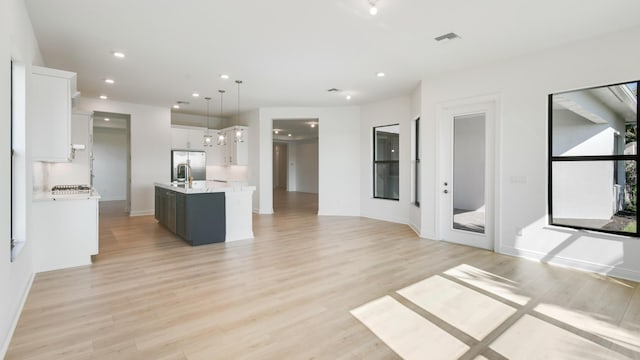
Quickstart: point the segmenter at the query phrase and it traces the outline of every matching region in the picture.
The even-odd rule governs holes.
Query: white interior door
[[[468,105],[460,105],[442,108],[440,119],[441,136],[440,181],[440,233],[443,240],[491,250],[494,246],[494,162],[495,101]]]

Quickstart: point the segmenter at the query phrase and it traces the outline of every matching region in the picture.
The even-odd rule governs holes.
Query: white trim
[[[415,224],[411,223],[406,224],[415,232],[418,237],[422,237],[421,234],[420,228]]]
[[[366,218],[383,221],[401,224],[406,225],[410,225],[407,219],[396,218],[392,217],[378,217],[366,214],[361,214],[361,217]]]
[[[23,310],[26,303],[27,298],[32,286],[33,282],[35,278],[35,273],[32,273],[25,289],[20,300],[20,304],[16,312],[6,337],[3,341],[2,347],[0,349],[0,358],[4,359],[6,355],[12,338]]]
[[[445,165],[443,157],[445,152],[443,150],[445,146],[453,146],[453,141],[445,139],[442,135],[444,121],[460,116],[480,113],[484,113],[486,128],[485,133],[486,149],[492,153],[486,165],[489,170],[485,176],[485,187],[487,196],[486,231],[483,236],[494,240],[489,246],[492,251],[499,248],[501,231],[499,219],[501,214],[498,210],[500,206],[499,199],[501,170],[500,163],[500,143],[502,139],[500,121],[502,111],[500,94],[497,93],[441,102],[436,105],[436,134],[438,134],[436,144],[436,170],[434,175],[436,179],[435,218],[435,239],[451,241],[453,239],[444,239],[445,232],[444,227],[442,195],[442,183],[446,180],[453,183],[452,174],[444,176],[442,167]],[[453,148],[449,152],[453,155]]]
[[[595,263],[578,259],[555,255],[550,261],[542,261],[543,258],[549,254],[536,251],[520,249],[507,246],[505,246],[500,249],[500,253],[503,254],[531,260],[542,263],[547,263],[552,265],[600,274],[608,276],[616,277],[633,281],[640,282],[640,271],[604,264]]]

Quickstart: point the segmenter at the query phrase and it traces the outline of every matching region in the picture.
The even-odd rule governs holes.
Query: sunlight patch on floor
[[[480,269],[464,264],[462,264],[444,272],[444,274],[448,275],[468,284],[505,299],[524,306],[531,298],[521,293],[516,282]]]
[[[402,297],[424,310],[427,314],[416,312],[389,296],[378,298],[350,312],[393,350],[404,359],[458,359],[461,355],[474,356],[474,360],[486,360],[481,354],[493,358],[498,354],[510,359],[591,359],[595,360],[624,359],[626,355],[640,357],[640,329],[621,326],[617,320],[605,318],[595,313],[587,312],[547,303],[539,303],[541,295],[533,299],[523,294],[519,284],[511,280],[468,265],[463,264],[396,291]],[[453,331],[451,326],[462,332],[466,335]]]
[[[415,304],[466,333],[479,340],[483,338],[516,312],[514,308],[471,289],[439,276],[433,276],[396,292]]]
[[[427,358],[435,360],[441,359],[446,360],[458,358],[470,348],[421,316],[410,310],[389,296],[385,296],[352,310],[351,314],[359,320],[395,352],[404,359],[423,359]]]
[[[636,352],[640,352],[640,331],[625,330],[608,322],[595,318],[593,314],[580,312],[575,310],[569,310],[557,305],[542,303],[535,307],[534,311],[545,315],[577,328],[598,336],[604,339]]]
[[[507,358],[516,360],[523,359],[531,359],[534,354],[537,359],[555,359],[578,360],[588,359],[597,360],[627,359],[624,356],[572,333],[529,315],[525,315],[512,326],[495,341],[491,344],[491,348]]]

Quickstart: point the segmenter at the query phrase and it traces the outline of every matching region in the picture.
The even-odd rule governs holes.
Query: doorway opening
[[[93,115],[93,148],[91,154],[91,179],[92,185],[101,196],[100,203],[100,213],[129,213],[131,208],[131,164],[130,135],[130,115],[95,111]]]
[[[318,132],[319,123],[318,119],[289,119],[283,120],[273,119],[273,201],[274,212],[280,213],[289,211],[298,213],[303,212],[317,214],[318,210],[318,179],[319,175]]]

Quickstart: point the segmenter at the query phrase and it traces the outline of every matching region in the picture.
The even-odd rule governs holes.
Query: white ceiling
[[[226,89],[225,115],[235,114],[237,97],[235,79],[243,80],[241,102],[242,111],[267,106],[335,106],[364,103],[409,93],[421,80],[456,70],[512,57],[640,25],[640,0],[585,1],[581,0],[456,0],[442,1],[420,0],[378,0],[378,16],[370,16],[368,0],[280,0],[258,1],[192,0],[111,0],[99,1],[77,0],[25,0],[47,66],[78,73],[79,89],[84,96],[96,97],[103,93],[113,100],[169,107],[178,100],[191,101],[181,112],[206,113],[202,97],[211,95],[215,111],[219,111],[218,88]],[[463,38],[446,44],[436,43],[433,38],[453,31]],[[112,50],[126,53],[125,60],[111,57]],[[108,76],[116,81],[112,86],[103,82]],[[337,94],[326,92],[333,87],[343,90]],[[218,78],[223,73],[231,75],[229,81]],[[194,90],[203,96],[196,100],[191,97]],[[387,74],[383,79],[374,75],[381,71]],[[354,96],[349,102],[344,98],[347,94]]]

